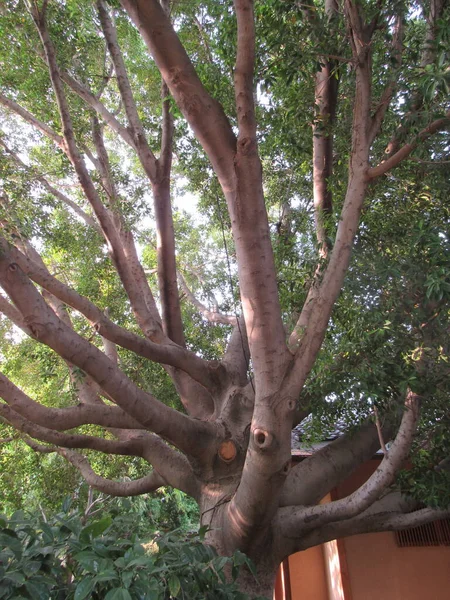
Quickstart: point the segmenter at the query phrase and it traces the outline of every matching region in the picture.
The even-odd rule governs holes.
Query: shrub
[[[252,569],[250,561],[239,551],[231,557],[220,557],[204,541],[204,530],[196,534],[177,531],[155,536],[148,544],[142,544],[134,533],[124,532],[122,520],[107,515],[87,521],[77,512],[68,510],[66,505],[66,510],[47,520],[43,517],[30,516],[21,511],[14,513],[10,519],[0,516],[0,599],[32,600],[82,600],[89,598],[96,600],[168,600],[172,598],[195,600],[245,599],[249,598],[237,590],[236,580],[240,567]]]

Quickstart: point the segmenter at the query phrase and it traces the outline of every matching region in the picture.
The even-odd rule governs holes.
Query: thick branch
[[[234,0],[237,22],[237,50],[236,63],[234,75],[236,106],[239,131],[239,138],[246,141],[247,144],[256,143],[256,124],[254,100],[254,75],[255,53],[255,32],[253,6],[253,0]]]
[[[348,433],[321,449],[292,468],[287,478],[280,501],[280,506],[297,505],[313,505],[320,501],[326,494],[354,471],[358,466],[371,458],[380,447],[377,430],[373,423],[365,423],[356,433]]]
[[[384,490],[394,482],[397,473],[402,467],[409,453],[417,425],[419,408],[419,397],[415,394],[409,391],[405,403],[405,409],[399,430],[387,456],[385,456],[379,466],[367,481],[356,491],[343,499],[318,506],[280,509],[280,514],[284,511],[292,516],[292,522],[296,522],[296,530],[305,532],[332,522],[351,518],[361,513],[377,500]]]
[[[158,0],[121,0],[122,4],[139,30],[174,98],[211,161],[220,181],[229,180],[233,173],[233,159],[236,141],[230,125],[220,105],[207,92],[200,81],[191,62],[179,40],[168,18]]]

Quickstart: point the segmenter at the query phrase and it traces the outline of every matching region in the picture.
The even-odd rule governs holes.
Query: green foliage
[[[231,557],[218,557],[213,549],[204,543],[204,530],[197,534],[184,534],[178,531],[156,536],[145,544],[141,544],[130,524],[108,515],[86,521],[79,513],[70,509],[70,503],[66,503],[62,511],[48,520],[27,515],[20,511],[13,514],[10,519],[0,517],[0,599],[82,600],[86,598],[116,600],[166,600],[180,598],[207,600],[224,599],[247,600],[247,596],[238,591],[235,582],[241,568],[253,569],[251,562],[239,551]]]

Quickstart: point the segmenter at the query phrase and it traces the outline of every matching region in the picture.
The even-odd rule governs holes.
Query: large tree
[[[1,7],[1,228],[0,270],[4,371],[0,376],[0,411],[6,443],[16,436],[39,452],[56,452],[76,467],[91,486],[112,495],[136,495],[172,485],[198,500],[202,522],[210,527],[209,540],[221,554],[244,550],[257,565],[258,583],[243,574],[242,588],[269,595],[279,562],[289,554],[340,536],[408,527],[449,514],[448,456],[448,222],[448,8],[443,0],[393,2],[336,0],[307,4],[290,0],[178,1],[172,7],[169,0],[73,1],[6,0]],[[290,430],[302,420],[312,432],[341,419],[349,431],[325,448],[292,467]],[[144,459],[149,472],[130,482],[110,479],[92,469],[95,452]],[[382,446],[385,455],[372,477],[349,497],[321,505],[318,501]],[[202,196],[200,206],[209,219],[201,224],[173,210],[171,196],[181,186]],[[154,198],[150,220],[147,188]],[[410,472],[401,471],[409,458]]]

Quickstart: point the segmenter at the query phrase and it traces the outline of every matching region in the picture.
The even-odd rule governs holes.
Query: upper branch
[[[0,93],[0,104],[22,117],[28,123],[54,141],[57,146],[64,150],[63,138],[47,125],[35,117],[28,111],[17,103]]]
[[[253,8],[253,0],[234,0],[237,20],[237,47],[236,64],[234,76],[236,105],[239,131],[239,138],[243,139],[247,138],[249,142],[256,139],[256,124],[254,100],[254,75],[255,53],[255,30]]]
[[[133,138],[127,128],[122,125],[111,112],[107,110],[103,103],[92,92],[66,72],[61,70],[60,74],[62,79],[73,91],[101,116],[105,123],[123,139],[127,144],[133,148],[135,148]]]
[[[233,173],[233,159],[236,142],[233,132],[220,104],[211,97],[205,89],[160,3],[156,0],[121,0],[121,3],[139,30],[174,98],[211,161],[220,181],[229,181]]]
[[[157,162],[155,157],[148,145],[146,136],[138,114],[123,58],[118,44],[116,28],[110,17],[106,6],[103,0],[97,0],[97,8],[102,28],[117,77],[117,82],[125,110],[132,134],[133,144],[138,151],[139,155],[143,157],[142,164],[148,175],[151,181],[156,181],[157,175]]]

